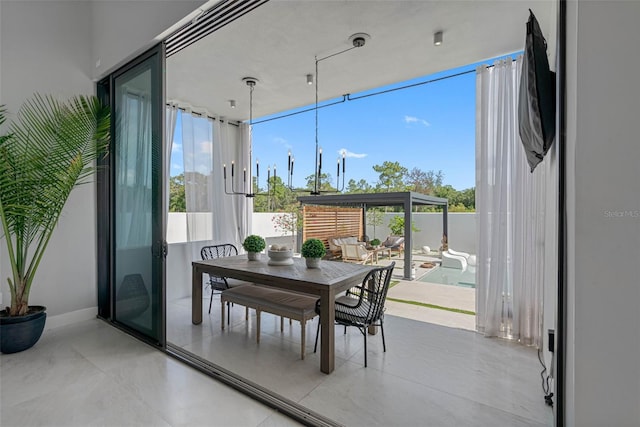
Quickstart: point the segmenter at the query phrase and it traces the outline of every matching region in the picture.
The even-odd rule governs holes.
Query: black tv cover
[[[547,44],[534,13],[530,10],[530,16],[526,26],[526,38],[520,86],[518,111],[519,117],[519,131],[529,165],[532,173],[549,149],[555,137],[556,121],[556,106],[555,73],[550,71],[547,55]]]

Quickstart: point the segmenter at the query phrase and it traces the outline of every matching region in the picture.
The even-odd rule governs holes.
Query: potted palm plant
[[[264,239],[260,236],[254,235],[248,235],[243,242],[243,247],[247,252],[247,256],[249,260],[258,260],[258,253],[262,252],[266,248],[266,243]]]
[[[301,255],[305,258],[306,264],[308,268],[319,268],[321,259],[326,253],[326,249],[322,241],[314,238],[306,239],[301,248]]]
[[[109,141],[110,114],[108,108],[101,105],[96,97],[77,96],[64,103],[50,96],[36,95],[23,105],[14,121],[8,126],[8,133],[0,135],[0,221],[2,229],[0,237],[6,242],[6,255],[11,268],[11,277],[7,278],[11,300],[10,306],[0,312],[0,352],[10,353],[26,350],[37,342],[44,328],[46,314],[44,306],[30,306],[29,296],[38,268],[69,195],[75,186],[88,181],[95,171],[95,160],[106,152]],[[6,121],[6,109],[0,107],[0,126]]]

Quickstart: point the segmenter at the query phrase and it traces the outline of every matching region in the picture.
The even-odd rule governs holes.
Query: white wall
[[[6,104],[10,112],[15,113],[22,103],[35,92],[58,95],[65,97],[80,93],[94,93],[88,70],[91,48],[90,16],[90,4],[82,2],[26,1],[2,1],[0,6],[0,103]],[[73,191],[35,278],[30,301],[33,305],[47,305],[49,316],[96,306],[97,295],[96,282],[96,251],[95,194],[92,184]],[[0,281],[6,305],[9,301],[6,277],[11,274],[3,241],[0,249],[2,263],[0,267]]]
[[[448,213],[448,240],[451,249],[476,254],[476,217],[475,213]],[[412,213],[413,222],[420,231],[413,233],[412,242],[413,249],[419,249],[423,246],[428,246],[433,250],[437,250],[442,244],[441,242],[443,230],[443,217],[442,213]],[[403,216],[403,213],[384,214],[383,225],[376,227],[376,237],[383,241],[391,232],[388,225],[393,216]],[[367,230],[369,238],[374,238],[373,227],[368,225]]]
[[[640,33],[640,2],[610,1],[602,2],[583,1],[568,3],[568,123],[567,134],[568,176],[569,274],[569,300],[567,378],[567,426],[640,426],[640,286],[638,281],[640,260],[640,146],[638,140],[638,117],[640,110],[640,86],[638,82]]]
[[[66,97],[79,93],[92,94],[95,90],[92,78],[101,77],[100,73],[134,53],[152,45],[155,37],[204,2],[152,0],[138,1],[47,1],[1,0],[0,5],[0,104],[5,104],[10,112],[16,112],[20,105],[35,92]],[[46,306],[50,316],[86,309],[97,305],[96,258],[95,187],[87,184],[72,193],[37,274],[29,302]],[[8,297],[6,278],[10,272],[4,247],[0,244],[0,281],[6,305]],[[95,68],[95,58],[101,58],[102,67]]]

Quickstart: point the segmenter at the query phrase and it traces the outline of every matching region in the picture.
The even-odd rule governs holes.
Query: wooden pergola
[[[448,236],[448,199],[430,196],[414,192],[391,192],[389,193],[334,194],[328,195],[315,195],[298,197],[297,200],[303,205],[348,206],[363,208],[365,215],[363,215],[363,227],[366,235],[366,211],[368,207],[395,206],[402,206],[404,211],[404,235],[405,239],[404,272],[404,279],[411,280],[412,246],[411,213],[414,206],[443,206],[443,236]]]

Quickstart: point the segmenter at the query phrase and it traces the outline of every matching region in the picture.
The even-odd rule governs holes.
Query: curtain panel
[[[555,228],[555,218],[549,204],[553,199],[549,193],[557,193],[554,158],[545,159],[545,166],[530,172],[518,131],[517,100],[522,64],[522,56],[515,61],[509,59],[496,62],[493,67],[480,67],[476,70],[476,213],[478,221],[478,251],[476,297],[476,328],[487,336],[495,336],[517,340],[527,345],[540,346],[542,341],[543,295],[546,281],[553,280],[547,269],[552,267],[556,249],[554,234],[548,231]]]
[[[187,242],[199,242],[192,246],[192,256],[198,259],[200,247],[207,244],[232,243],[241,251],[241,242],[250,232],[249,228],[252,205],[251,200],[243,195],[230,195],[225,193],[230,191],[242,192],[249,190],[251,171],[249,167],[250,161],[250,136],[247,125],[233,125],[224,120],[194,114],[187,112],[181,112],[182,136],[187,227]],[[226,192],[223,171],[224,164],[227,166]],[[233,161],[235,170],[234,177],[231,177],[231,165]],[[246,168],[247,180],[245,184],[243,172]]]

